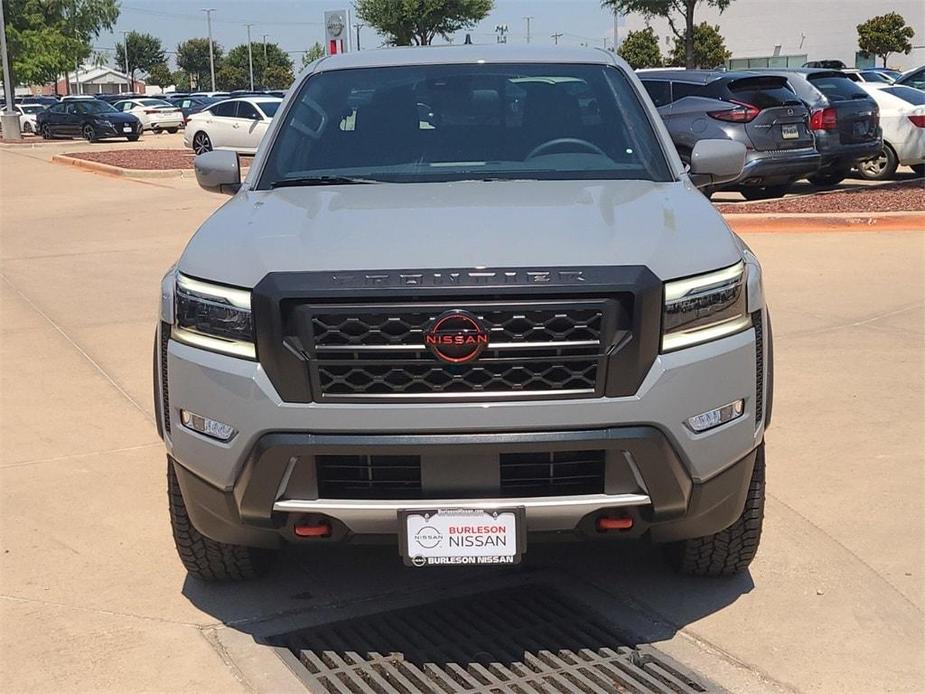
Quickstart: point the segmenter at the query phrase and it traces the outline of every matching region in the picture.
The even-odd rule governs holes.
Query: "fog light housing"
[[[687,419],[686,423],[689,429],[696,433],[701,433],[736,419],[742,415],[744,411],[744,400],[740,399],[735,401],[714,409],[689,418]]]
[[[197,414],[186,410],[180,410],[181,421],[184,426],[196,432],[224,442],[229,441],[237,432],[232,426]]]

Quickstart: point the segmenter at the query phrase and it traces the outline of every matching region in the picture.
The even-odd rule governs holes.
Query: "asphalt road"
[[[0,156],[0,687],[9,692],[158,691],[298,691],[299,685],[260,639],[287,629],[490,588],[539,584],[555,586],[683,663],[732,691],[878,692],[923,690],[925,582],[923,503],[925,496],[925,231],[752,235],[746,239],[763,260],[775,326],[777,382],[774,423],[768,437],[769,495],[763,545],[750,573],[726,581],[679,578],[667,572],[655,551],[644,546],[531,546],[524,565],[516,570],[417,571],[403,568],[393,548],[288,553],[269,578],[243,586],[205,586],[186,578],[172,547],[166,509],[164,455],[152,422],[150,356],[160,278],[200,222],[225,199],[202,192],[190,180],[131,181],[49,164],[50,150],[3,149]]]

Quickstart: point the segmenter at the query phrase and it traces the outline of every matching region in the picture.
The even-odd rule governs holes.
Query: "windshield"
[[[277,111],[281,102],[257,102],[258,106],[268,118],[273,118]]]
[[[258,187],[265,189],[286,180],[329,177],[351,177],[390,182],[430,182],[476,179],[609,179],[672,180],[669,168],[647,115],[624,73],[605,65],[560,64],[479,64],[367,68],[324,72],[310,78],[295,97],[271,149]]]
[[[903,100],[912,105],[918,106],[925,105],[925,93],[921,90],[910,87],[898,85],[885,88],[880,91],[891,95]]]
[[[843,101],[867,97],[867,93],[850,79],[841,73],[817,73],[808,75],[808,79],[816,89],[820,91],[832,102]]]
[[[89,101],[75,101],[74,105],[76,113],[85,114],[109,113],[117,111],[111,105],[105,102],[96,100]]]
[[[20,107],[24,113],[29,114],[37,113],[45,110],[45,107],[41,105],[30,105],[21,105]]]
[[[137,101],[144,106],[158,107],[165,106],[171,107],[174,106],[167,101],[160,99],[141,99]]]
[[[861,73],[866,81],[873,82],[878,82],[890,84],[893,80],[887,75],[883,73],[874,71],[865,71]]]

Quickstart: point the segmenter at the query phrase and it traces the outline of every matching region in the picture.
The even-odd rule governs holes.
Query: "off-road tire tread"
[[[758,450],[744,508],[739,518],[729,527],[712,535],[675,542],[665,546],[667,559],[676,571],[683,574],[701,576],[730,576],[747,568],[755,557],[761,537],[765,498],[765,467],[764,444]]]
[[[173,535],[177,551],[184,566],[189,574],[207,582],[251,580],[264,574],[269,565],[273,553],[266,550],[219,542],[202,535],[193,525],[189,518],[176,475],[173,462],[168,459],[168,490],[170,517]]]

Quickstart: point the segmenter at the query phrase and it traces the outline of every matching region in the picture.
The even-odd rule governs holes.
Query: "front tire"
[[[131,135],[127,136],[127,141],[131,142],[135,142],[138,141],[140,136],[136,134],[137,135]]]
[[[876,180],[878,181],[887,180],[893,177],[898,167],[898,160],[897,156],[893,150],[888,144],[884,143],[883,149],[878,156],[868,160],[857,163],[858,174],[865,180]]]
[[[269,566],[274,555],[273,551],[218,542],[202,535],[191,523],[182,495],[172,460],[168,459],[168,491],[170,519],[176,548],[182,563],[190,575],[207,582],[251,580],[264,574]]]
[[[789,191],[791,184],[786,182],[786,184],[763,186],[749,186],[741,188],[740,192],[746,200],[751,201],[772,199],[781,198]]]
[[[93,143],[96,139],[96,135],[95,131],[91,125],[88,124],[84,126],[82,132],[83,136],[87,141]]]
[[[25,134],[31,134],[34,132],[33,127],[30,121],[25,121],[23,125],[22,132]]]
[[[678,573],[700,576],[730,576],[747,568],[755,557],[759,545],[762,529],[765,499],[765,447],[763,442],[757,450],[754,467],[743,510],[738,519],[729,527],[712,535],[670,543],[664,546],[665,559]]]
[[[209,136],[204,132],[200,131],[195,134],[192,141],[193,149],[195,154],[199,155],[214,150]]]
[[[46,124],[42,126],[41,131],[42,138],[45,140],[52,140],[52,135],[51,130],[49,125]]]
[[[178,132],[178,128],[176,127],[172,127],[174,128],[167,128],[167,132],[171,134],[175,134]]]

